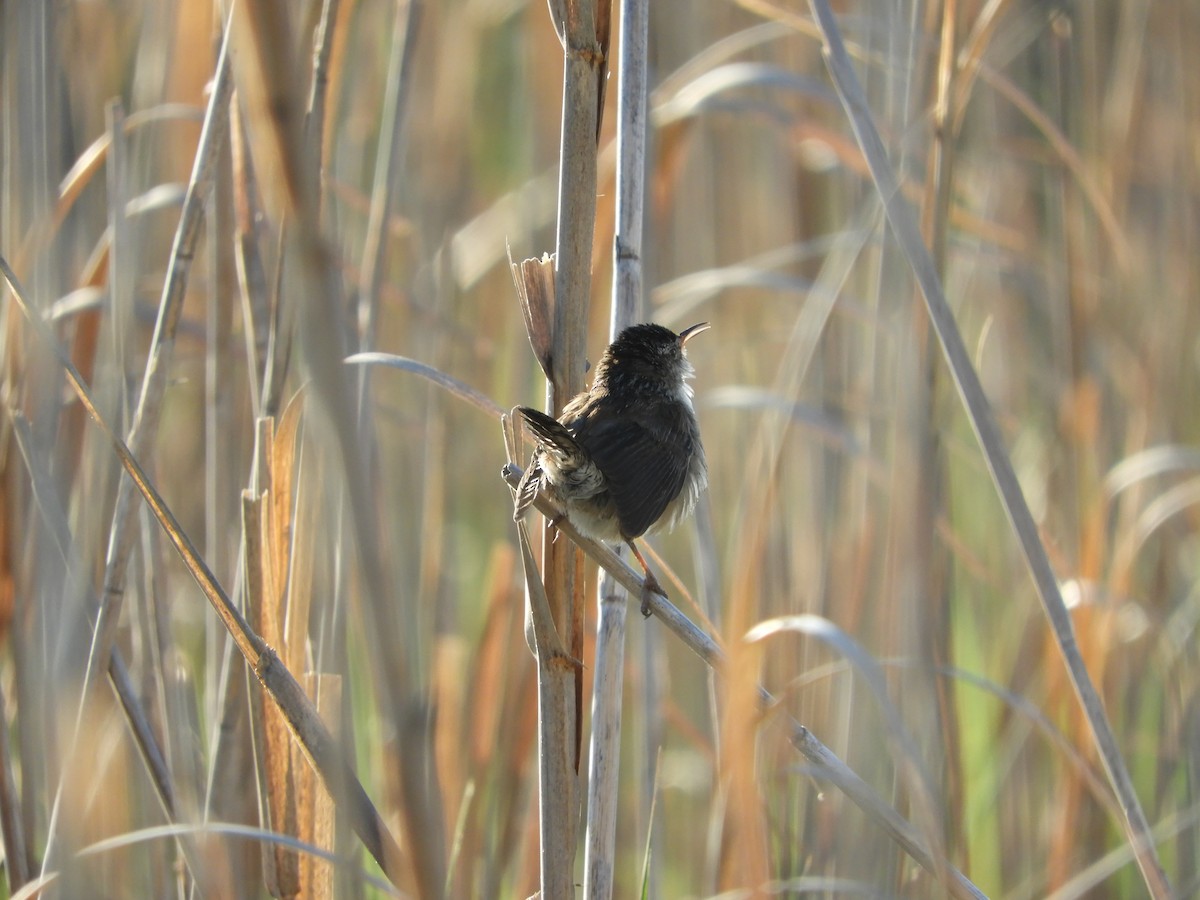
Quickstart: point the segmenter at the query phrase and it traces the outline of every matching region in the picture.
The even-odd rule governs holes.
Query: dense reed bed
[[[549,397],[509,262],[574,253],[557,302],[575,310],[556,360],[597,359],[610,333],[618,186],[619,7],[584,3],[236,2],[202,0],[50,3],[16,0],[0,5],[0,258],[0,790],[5,896],[529,896],[557,870],[549,898],[583,884],[595,663],[598,577],[564,536],[548,552],[578,578],[556,675],[531,655],[524,631],[526,592],[499,411]],[[642,320],[714,326],[688,345],[711,483],[694,521],[650,541],[662,581],[720,675],[657,618],[627,616],[615,698],[622,712],[609,864],[615,897],[798,896],[1189,897],[1200,891],[1199,303],[1200,13],[1194,3],[839,2],[833,33],[826,3],[651,4],[640,270]],[[567,776],[553,856],[540,855],[538,687],[557,677]],[[592,153],[595,176],[559,184],[564,111],[601,116],[570,153]],[[595,83],[563,104],[564,56],[582,17],[588,45],[566,58]],[[533,261],[517,277],[555,277]],[[539,559],[541,518],[526,523]],[[573,364],[556,392],[587,376]],[[991,403],[981,421],[971,380]]]

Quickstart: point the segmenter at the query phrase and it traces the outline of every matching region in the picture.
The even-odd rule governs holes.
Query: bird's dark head
[[[690,397],[690,391],[685,382],[694,372],[684,353],[686,343],[691,337],[711,327],[708,323],[697,323],[678,334],[659,324],[648,323],[630,326],[623,330],[604,353],[597,367],[595,379],[597,385],[603,385],[611,393],[626,390],[670,394],[683,393]]]

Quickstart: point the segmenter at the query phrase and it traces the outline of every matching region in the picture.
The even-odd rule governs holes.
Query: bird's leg
[[[666,592],[662,589],[634,541],[630,540],[626,542],[644,571],[644,579],[641,594],[641,603],[640,610],[644,618],[648,618],[651,613],[649,602],[651,592],[667,597]]]

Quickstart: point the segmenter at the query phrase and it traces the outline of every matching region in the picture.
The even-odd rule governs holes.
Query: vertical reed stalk
[[[647,65],[649,4],[643,0],[625,0],[621,3],[618,102],[616,229],[613,242],[613,271],[610,340],[641,318],[643,302],[642,235],[647,135]],[[598,584],[598,619],[594,667],[589,762],[584,897],[607,898],[613,896],[616,850],[617,799],[618,795],[627,592],[604,570]]]

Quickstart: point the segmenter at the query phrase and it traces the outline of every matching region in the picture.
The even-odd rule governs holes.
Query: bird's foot
[[[650,597],[652,593],[665,597],[666,593],[662,588],[653,574],[648,571],[645,574],[641,591],[641,600],[640,611],[644,618],[649,618],[652,611],[650,607]]]
[[[560,533],[559,526],[567,517],[565,513],[561,513],[551,518],[546,519],[546,529],[554,529],[554,536],[551,543],[557,542]]]

